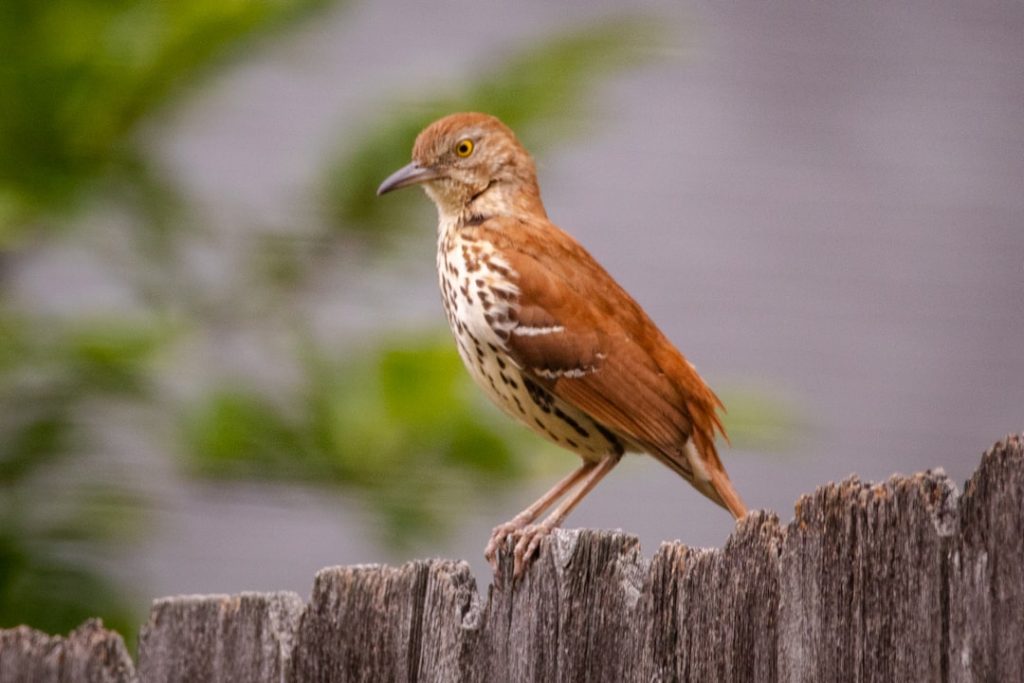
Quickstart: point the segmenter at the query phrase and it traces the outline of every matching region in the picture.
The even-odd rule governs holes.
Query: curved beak
[[[385,179],[376,191],[379,196],[391,191],[432,180],[441,177],[441,172],[434,168],[422,166],[417,162],[413,161],[395,172]]]

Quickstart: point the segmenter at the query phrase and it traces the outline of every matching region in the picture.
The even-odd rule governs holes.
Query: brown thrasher
[[[484,555],[495,565],[496,552],[509,536],[515,538],[514,575],[519,575],[541,541],[619,461],[625,451],[648,452],[739,519],[746,511],[717,456],[715,432],[724,433],[717,412],[722,404],[696,371],[639,306],[576,240],[549,222],[540,197],[534,162],[509,128],[493,116],[460,112],[431,123],[415,140],[411,162],[384,180],[377,195],[421,183],[439,212],[437,265],[444,307],[461,356],[473,379],[500,408],[540,435],[580,455],[584,464],[510,521],[494,528]],[[571,494],[537,525],[537,518],[570,490]]]

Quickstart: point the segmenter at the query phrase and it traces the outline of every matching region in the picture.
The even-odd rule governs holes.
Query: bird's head
[[[468,213],[514,213],[520,210],[536,210],[540,203],[533,160],[508,127],[495,117],[479,113],[459,113],[447,116],[432,123],[418,135],[413,148],[413,161],[388,177],[377,190],[378,195],[416,184],[422,184],[442,215],[456,216]]]

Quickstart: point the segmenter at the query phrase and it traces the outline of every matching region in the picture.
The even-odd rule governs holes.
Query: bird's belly
[[[620,438],[590,418],[587,414],[555,396],[537,382],[524,375],[506,351],[505,342],[515,325],[515,316],[508,311],[518,290],[502,273],[504,267],[499,261],[497,270],[493,270],[486,264],[495,263],[496,257],[473,260],[471,252],[462,250],[457,242],[447,250],[443,243],[438,255],[439,282],[448,321],[464,364],[472,377],[490,399],[506,413],[546,439],[575,452],[586,460],[598,460],[610,452],[622,452],[625,446]]]
[[[494,403],[507,414],[546,439],[578,454],[586,460],[598,460],[606,454],[624,449],[621,442],[612,432],[600,426],[586,414],[556,397],[534,381],[524,376],[508,357],[476,344],[467,336],[462,336],[453,328],[462,360],[475,382]]]

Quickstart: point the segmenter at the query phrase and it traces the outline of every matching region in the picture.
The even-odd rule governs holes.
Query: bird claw
[[[515,536],[515,534],[526,526],[526,521],[515,518],[507,522],[500,524],[493,529],[484,553],[485,557],[491,566],[493,570],[497,571],[498,567],[498,555],[500,548],[505,545],[507,539]]]
[[[550,534],[553,525],[544,523],[538,524],[529,524],[524,521],[513,519],[494,528],[490,539],[485,549],[485,557],[496,572],[498,565],[498,551],[510,538],[514,541],[513,552],[513,579],[519,578],[525,570],[530,560],[537,551],[543,538]]]
[[[514,563],[513,578],[517,578],[522,574],[530,560],[538,550],[541,542],[551,531],[553,527],[544,523],[536,525],[529,525],[520,530],[514,550]]]

